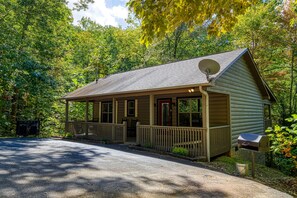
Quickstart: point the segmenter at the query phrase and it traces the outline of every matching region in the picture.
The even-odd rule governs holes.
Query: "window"
[[[201,127],[202,127],[202,111],[201,98],[182,98],[178,99],[178,125],[181,126]]]
[[[102,107],[101,120],[102,123],[112,123],[112,102],[102,102],[102,106],[100,107]]]
[[[127,103],[127,116],[130,117],[134,117],[135,115],[135,100],[128,100]]]

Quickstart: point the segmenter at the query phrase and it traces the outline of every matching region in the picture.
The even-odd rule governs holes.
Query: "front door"
[[[165,126],[171,126],[172,124],[172,110],[171,99],[162,99],[158,100],[158,125]]]

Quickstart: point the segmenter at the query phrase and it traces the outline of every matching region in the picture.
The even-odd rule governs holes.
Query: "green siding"
[[[232,133],[232,145],[236,145],[239,134],[244,133],[264,133],[263,104],[263,100],[260,91],[248,66],[243,58],[241,58],[235,62],[233,66],[228,69],[215,83],[215,87],[208,88],[208,91],[219,92],[229,94],[230,96],[231,129]]]

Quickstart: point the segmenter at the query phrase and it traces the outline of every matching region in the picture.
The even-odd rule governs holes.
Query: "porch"
[[[187,149],[190,157],[200,159],[209,159],[217,155],[228,152],[231,147],[231,139],[229,115],[229,95],[214,93],[207,93],[207,96],[202,94],[197,87],[189,89],[175,90],[165,92],[161,92],[148,95],[140,94],[112,97],[100,97],[71,102],[76,102],[85,103],[85,120],[76,120],[69,118],[69,101],[66,102],[66,131],[72,133],[74,136],[117,143],[132,143],[142,146],[165,152],[171,152],[174,147],[181,147]]]

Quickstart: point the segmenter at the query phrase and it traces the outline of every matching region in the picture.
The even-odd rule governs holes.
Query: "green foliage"
[[[74,137],[72,133],[65,133],[63,137],[66,138],[73,138]]]
[[[273,114],[274,121],[281,124],[285,124],[285,118],[297,111],[296,78],[295,70],[296,64],[296,37],[297,39],[296,24],[291,23],[297,19],[296,12],[290,3],[283,3],[283,1],[266,1],[269,3],[262,3],[249,8],[244,15],[239,15],[237,24],[234,26],[232,34],[234,38],[234,43],[236,47],[248,47],[250,50],[257,64],[261,74],[267,82],[274,92],[278,101],[276,105],[274,105]]]
[[[288,127],[281,127],[277,125],[276,125],[273,130],[272,128],[267,130],[266,131],[271,141],[271,149],[275,155],[274,158],[274,162],[278,167],[280,170],[289,175],[297,175],[297,114],[293,114],[292,117],[287,119],[287,121],[292,124]]]
[[[61,92],[59,85],[63,69],[58,67],[64,60],[64,55],[71,22],[70,15],[70,11],[63,0],[47,0],[15,1],[17,0],[8,1],[0,0],[0,8],[1,12],[0,17],[0,77],[0,92],[1,96],[0,105],[0,136],[11,135],[15,132],[15,124],[17,120],[41,120],[42,127],[46,126],[46,120],[51,116],[54,109],[54,105]]]
[[[173,147],[172,152],[172,153],[177,154],[183,156],[189,156],[189,152],[188,149],[181,147]]]
[[[168,0],[149,1],[137,0],[131,0],[127,3],[130,9],[141,21],[141,27],[143,34],[141,41],[147,46],[153,42],[154,38],[163,38],[168,32],[172,32],[185,22],[190,28],[194,28],[198,25],[201,26],[207,24],[210,33],[224,33],[228,31],[236,21],[236,16],[240,14],[244,13],[245,9],[255,2],[254,0],[236,1],[231,1],[227,0],[223,1],[214,1],[204,0],[199,2],[187,0],[176,1]]]

